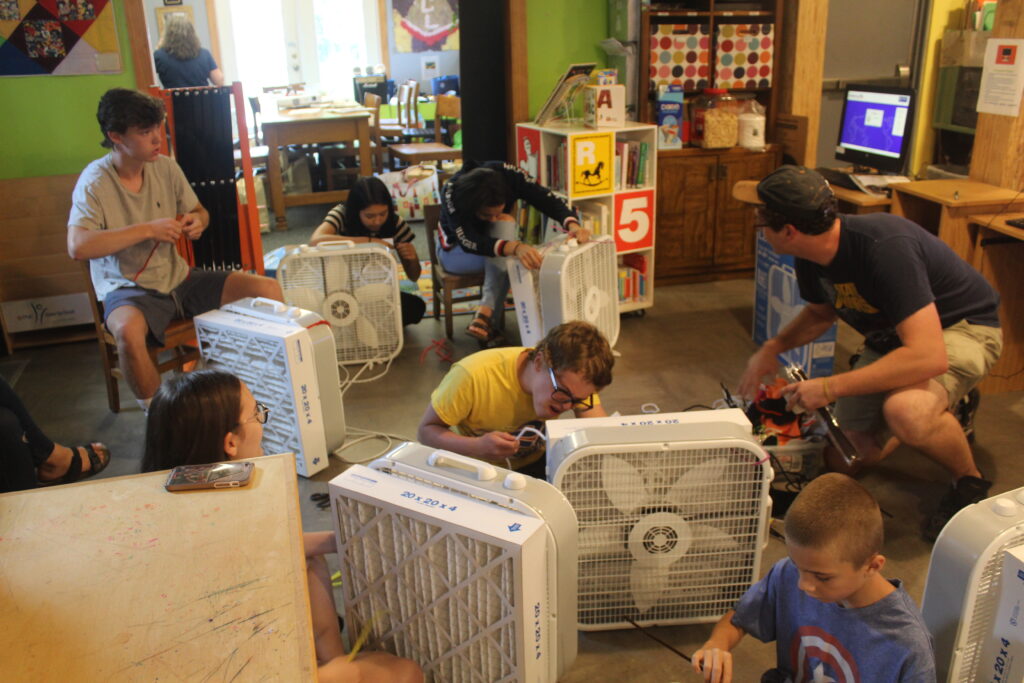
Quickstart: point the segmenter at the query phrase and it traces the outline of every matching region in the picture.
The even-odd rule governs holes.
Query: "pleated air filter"
[[[263,448],[266,453],[295,453],[297,473],[308,477],[326,467],[329,453],[342,445],[347,435],[333,338],[320,315],[266,299],[245,298],[194,318],[200,351],[208,366],[229,371],[244,381],[256,399],[268,406],[271,412],[263,430]]]
[[[609,236],[598,236],[581,245],[572,239],[549,243],[542,249],[543,261],[539,271],[529,271],[517,261],[510,261],[509,271],[523,345],[535,346],[551,328],[565,322],[580,320],[594,324],[612,346],[616,343],[619,331],[617,264],[614,240]]]
[[[403,341],[397,263],[386,247],[379,244],[340,242],[313,247],[303,246],[290,248],[281,261],[276,275],[288,303],[320,314],[329,323],[335,342],[337,361],[341,364],[357,364],[389,361],[401,352]]]
[[[937,677],[940,682],[1024,681],[1024,626],[1020,606],[1024,599],[1024,487],[963,508],[947,524],[937,539],[932,552],[922,605],[922,614],[934,641]]]
[[[579,592],[578,627],[584,631],[631,627],[630,620],[643,625],[684,624],[717,621],[758,578],[761,553],[767,538],[771,471],[766,454],[751,435],[751,425],[740,409],[677,414],[548,421],[548,479],[568,497],[579,521]]]
[[[418,662],[429,681],[440,683],[487,683],[521,681],[554,681],[570,667],[577,653],[576,613],[576,521],[569,503],[556,489],[545,482],[477,460],[407,442],[368,467],[356,465],[329,482],[339,552],[346,619],[350,632],[357,633],[369,624],[367,648],[382,649]]]

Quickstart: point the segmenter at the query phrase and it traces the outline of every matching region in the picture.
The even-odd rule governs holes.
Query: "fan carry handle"
[[[429,466],[440,468],[448,468],[468,471],[479,481],[490,481],[497,478],[497,471],[495,467],[483,461],[453,453],[444,451],[435,451],[426,459]]]
[[[248,302],[249,307],[254,310],[266,309],[270,309],[270,312],[278,314],[289,309],[290,305],[272,299],[261,297],[253,297]]]
[[[323,249],[347,249],[355,246],[355,242],[351,240],[341,239],[322,241],[314,247],[306,244],[301,245],[300,251],[305,252]]]

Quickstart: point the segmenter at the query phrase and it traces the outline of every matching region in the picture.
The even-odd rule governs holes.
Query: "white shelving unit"
[[[656,125],[627,122],[622,128],[587,128],[582,126],[557,123],[541,126],[530,123],[516,124],[517,163],[540,184],[565,197],[595,234],[614,235],[620,268],[620,313],[645,309],[653,305],[657,158]]]

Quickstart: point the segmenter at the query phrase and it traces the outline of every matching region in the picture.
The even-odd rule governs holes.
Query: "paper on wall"
[[[979,96],[976,107],[978,112],[1016,117],[1019,112],[1021,96],[1024,89],[1024,39],[991,38],[987,42]]]

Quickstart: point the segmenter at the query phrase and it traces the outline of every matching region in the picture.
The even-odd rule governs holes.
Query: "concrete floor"
[[[655,402],[663,412],[681,410],[696,403],[710,403],[721,396],[719,381],[734,386],[753,347],[749,334],[753,296],[751,279],[656,288],[654,305],[644,317],[624,316],[616,349],[622,354],[615,366],[615,382],[601,395],[605,405],[624,414],[639,413],[642,404]],[[8,360],[28,361],[16,387],[34,417],[55,440],[68,444],[96,438],[109,444],[115,457],[103,477],[137,473],[144,434],[144,418],[122,382],[122,413],[108,413],[96,343],[88,342],[20,351]],[[948,484],[942,470],[915,452],[903,448],[861,479],[891,516],[886,518],[887,576],[902,578],[911,596],[920,601],[924,589],[931,546],[919,538],[919,527]],[[443,338],[443,325],[429,317],[406,330],[405,347],[383,379],[350,387],[344,399],[347,424],[352,427],[413,437],[430,393],[449,367],[432,352],[423,353],[433,340]],[[580,634],[580,655],[563,681],[573,683],[603,681],[659,682],[697,680],[685,660],[635,629]],[[1024,486],[1024,469],[1018,465],[1019,439],[1024,421],[1024,391],[984,397],[977,418],[976,457],[984,474],[994,481],[993,494]],[[334,458],[329,468],[310,479],[299,479],[304,528],[310,531],[331,528],[329,513],[315,508],[309,494],[326,491],[328,480],[346,466]],[[755,681],[774,664],[774,647],[747,638],[735,651],[735,680]],[[654,634],[690,655],[709,635],[710,624],[655,628]],[[288,219],[304,228],[270,236],[269,245],[302,242],[324,211],[316,209]],[[456,319],[455,358],[477,351],[476,343],[461,332],[469,320]],[[844,363],[857,344],[857,335],[845,327],[841,332],[836,356]],[[374,457],[385,445],[375,440],[355,446],[347,457],[356,461]],[[785,554],[782,542],[771,537],[763,556],[763,569]],[[418,245],[423,245],[422,224],[415,224]]]

